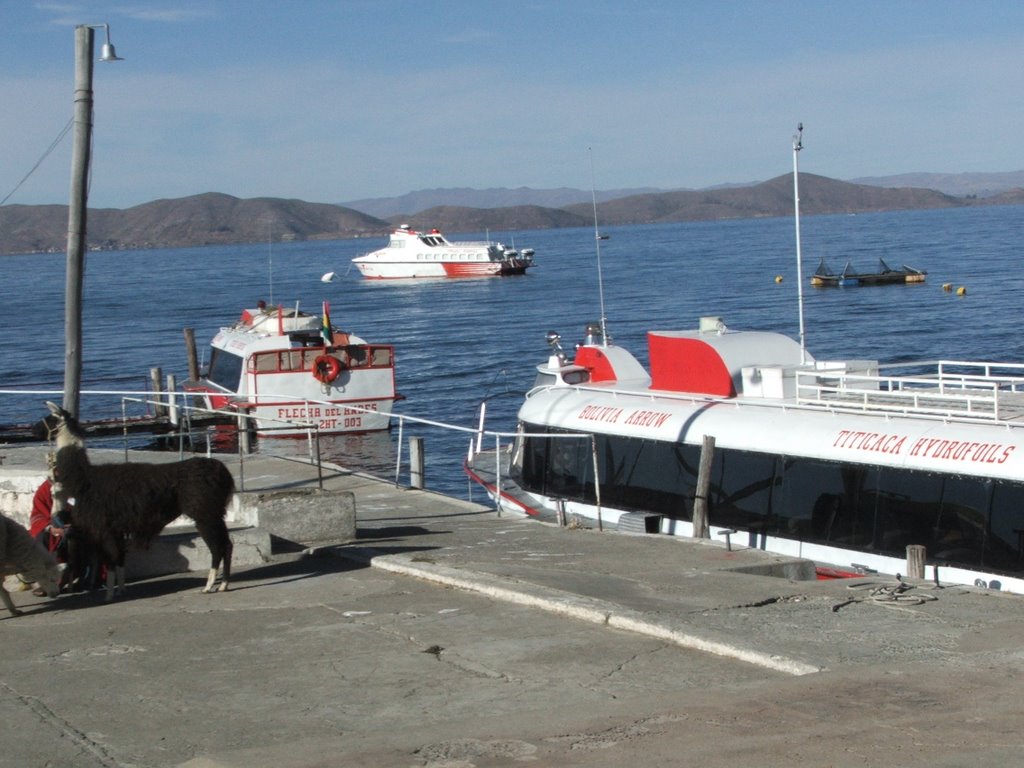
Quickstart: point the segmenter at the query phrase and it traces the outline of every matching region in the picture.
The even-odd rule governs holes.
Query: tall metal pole
[[[94,30],[85,24],[75,28],[75,61],[74,126],[67,243],[65,304],[65,367],[63,407],[74,416],[78,417],[82,361],[82,295],[87,228],[87,198],[90,161],[93,101],[92,81],[93,71]]]
[[[795,223],[797,270],[798,304],[799,322],[799,342],[801,353],[801,364],[806,363],[806,352],[803,295],[802,266],[800,223],[799,211],[798,154],[802,148],[802,133],[803,127],[802,123],[798,123],[797,132],[793,139],[793,162],[794,170],[793,174],[794,188]]]
[[[592,148],[588,148],[588,152],[590,156],[590,165],[592,181],[592,197],[597,264],[600,307],[600,327],[602,338],[602,345],[607,346],[608,342],[603,287],[603,274],[601,260],[600,241],[601,239],[598,224],[596,198],[596,191]]]

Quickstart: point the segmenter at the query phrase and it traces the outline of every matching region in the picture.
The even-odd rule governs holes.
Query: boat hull
[[[364,278],[373,279],[470,278],[522,275],[526,273],[527,265],[513,265],[494,262],[483,261],[479,262],[437,262],[431,263],[371,262],[355,263]]]

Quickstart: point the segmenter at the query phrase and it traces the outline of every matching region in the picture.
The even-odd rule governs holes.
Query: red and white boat
[[[306,435],[311,428],[327,434],[388,430],[393,402],[401,397],[395,390],[395,355],[392,345],[373,344],[331,325],[328,305],[324,305],[322,317],[283,307],[265,307],[262,302],[260,308],[244,310],[238,322],[217,332],[210,345],[210,362],[202,379],[185,385],[188,391],[202,394],[208,407],[219,410],[234,409],[253,415],[258,434],[277,436]]]
[[[433,278],[452,278],[521,275],[533,264],[534,249],[517,250],[499,243],[485,242],[449,242],[437,228],[427,232],[418,232],[404,224],[392,233],[386,247],[352,260],[364,277],[372,279]]]
[[[562,352],[557,334],[549,334],[552,351],[518,412],[518,436],[508,449],[484,451],[481,439],[470,451],[466,471],[491,492],[527,515],[693,537],[695,503],[705,502],[711,537],[838,567],[849,571],[907,573],[909,549],[924,547],[928,578],[1024,593],[1024,364],[960,361],[883,365],[874,360],[816,361],[797,341],[776,333],[728,330],[718,318],[703,318],[697,330],[648,332],[650,372],[628,351],[607,341],[601,323],[590,326],[572,361]],[[702,460],[706,462],[705,482],[700,482]]]

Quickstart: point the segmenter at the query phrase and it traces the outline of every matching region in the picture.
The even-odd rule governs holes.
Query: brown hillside
[[[599,218],[602,224],[610,225],[793,215],[793,175],[784,175],[753,186],[696,191],[683,191],[632,196],[599,204]],[[800,173],[801,212],[806,214],[847,213],[906,209],[939,208],[965,205],[964,201],[932,190],[914,189],[891,189],[852,184],[808,173]],[[581,204],[568,207],[574,213],[586,215],[588,206]]]
[[[489,209],[454,206],[437,206],[411,216],[396,216],[389,219],[395,224],[406,224],[415,229],[437,228],[443,231],[472,231],[481,232],[489,229],[494,232],[586,226],[592,221],[592,216],[586,217],[565,210],[531,205]]]
[[[158,200],[128,209],[90,209],[87,219],[89,248],[118,249],[195,246],[233,243],[385,236],[395,224],[405,223],[417,229],[437,228],[450,233],[463,231],[502,233],[534,229],[591,226],[594,219],[591,202],[560,208],[527,205],[493,208],[442,206],[387,221],[342,206],[272,198],[241,199],[216,192],[183,198]],[[599,203],[599,219],[602,226],[683,221],[783,216],[793,216],[792,175],[787,174],[756,185],[703,190],[639,194]],[[956,198],[933,190],[914,188],[888,188],[849,183],[801,172],[800,179],[801,212],[806,214],[847,213],[994,204],[1024,204],[1024,190],[1011,190],[996,197],[981,199]],[[0,254],[38,252],[62,252],[66,249],[67,206],[0,205]]]
[[[160,247],[182,247],[275,240],[336,239],[388,233],[388,222],[340,206],[272,198],[241,199],[220,193],[207,193],[179,199],[158,200],[127,209],[90,209],[87,217],[88,247],[118,250]],[[67,206],[0,206],[0,253],[59,252],[66,249]]]

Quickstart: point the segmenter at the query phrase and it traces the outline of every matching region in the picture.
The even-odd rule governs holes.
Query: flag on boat
[[[333,335],[329,313],[329,305],[327,302],[323,302],[322,327],[321,332],[325,345],[330,345],[333,341]]]

